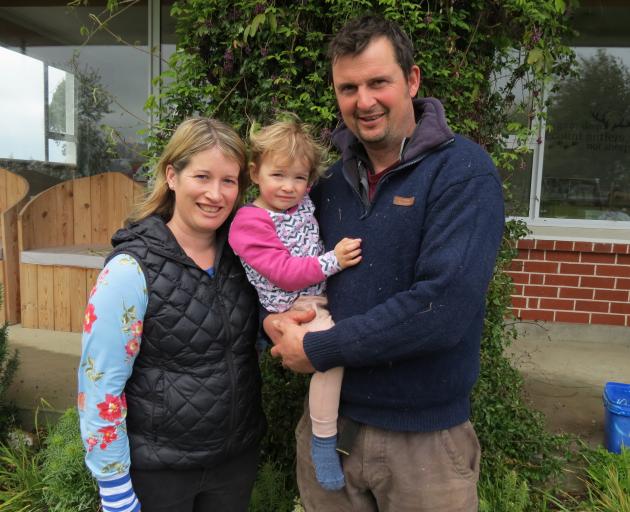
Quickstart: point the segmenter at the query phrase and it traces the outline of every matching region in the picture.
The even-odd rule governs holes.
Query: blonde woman
[[[104,512],[154,512],[246,511],[256,472],[259,442],[266,428],[260,401],[260,378],[254,344],[257,330],[257,298],[239,261],[227,244],[227,222],[235,209],[246,184],[246,154],[243,142],[231,128],[216,120],[197,118],[184,121],[176,130],[157,164],[153,189],[139,207],[127,227],[117,232],[112,239],[114,248],[92,292],[86,312],[83,334],[83,350],[79,373],[79,403],[82,437],[87,451],[85,463],[98,481]]]

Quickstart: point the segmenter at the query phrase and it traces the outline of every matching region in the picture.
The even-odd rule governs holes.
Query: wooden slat
[[[6,173],[6,200],[7,200],[5,208],[8,208],[20,201],[26,196],[29,188],[27,180],[21,176],[6,170],[0,168],[0,172]]]
[[[19,255],[17,221],[18,212],[27,199],[23,199],[1,214],[0,219],[0,229],[3,234],[2,246],[3,250],[4,282],[4,298],[6,315],[6,319],[10,324],[19,323],[20,319],[20,295],[19,272]]]
[[[133,188],[134,192],[133,197],[134,207],[141,201],[144,199],[146,192],[146,187],[144,184],[137,182],[134,181],[134,186]]]
[[[38,269],[37,265],[20,264],[21,315],[22,326],[30,328],[38,328],[38,314],[37,291],[37,279]]]
[[[4,298],[3,298],[2,302],[0,305],[0,323],[3,324],[6,322],[7,315],[6,314],[6,306]],[[0,265],[0,285],[1,283],[4,289],[4,285],[5,277],[4,269],[2,265]]]
[[[0,169],[0,211],[4,210],[10,206],[8,198],[8,188],[7,179],[9,172],[4,169]]]
[[[59,331],[64,331],[69,332],[71,329],[71,303],[70,295],[72,291],[70,285],[70,280],[71,268],[67,267],[53,266],[53,278],[54,314],[54,330]]]
[[[54,291],[54,275],[52,266],[39,265],[37,273],[37,288],[38,318],[38,328],[54,330],[54,310],[55,306]]]
[[[70,327],[72,332],[81,332],[83,323],[85,309],[87,300],[86,300],[89,290],[86,283],[87,269],[74,267],[70,269],[70,281],[69,285],[70,303]]]
[[[110,188],[113,192],[111,199],[113,206],[108,221],[109,225],[108,227],[110,238],[117,230],[123,226],[125,220],[130,213],[133,207],[133,181],[121,174],[117,173],[110,173],[111,177]]]
[[[58,245],[65,246],[74,244],[74,223],[73,200],[73,181],[67,181],[57,185],[58,191],[56,198],[57,203],[56,206],[55,217],[52,221],[56,224],[59,231]]]
[[[107,174],[100,174],[91,177],[91,203],[92,239],[91,243],[96,244],[107,244],[110,238],[108,224],[108,210],[110,209],[109,196],[107,189]]]
[[[74,236],[74,244],[82,245],[92,243],[91,198],[90,177],[74,180],[73,187]]]

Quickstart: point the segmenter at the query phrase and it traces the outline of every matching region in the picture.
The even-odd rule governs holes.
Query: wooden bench
[[[114,232],[121,227],[137,201],[144,193],[144,186],[120,173],[112,172],[63,182],[39,194],[26,204],[20,213],[18,221],[21,283],[21,321],[23,327],[76,332],[81,332],[88,295],[104,263],[105,256],[111,250],[110,239]]]
[[[0,168],[0,235],[1,239],[0,258],[0,283],[3,289],[2,300],[2,306],[0,310],[0,323],[7,322],[13,324],[20,322],[19,274],[18,226],[17,219],[20,210],[28,200],[29,185],[26,179],[3,168]]]

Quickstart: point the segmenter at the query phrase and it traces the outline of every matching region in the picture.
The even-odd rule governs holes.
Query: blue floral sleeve
[[[139,351],[144,317],[148,300],[144,275],[138,263],[133,257],[124,254],[115,256],[102,270],[90,295],[84,318],[81,359],[78,372],[78,405],[82,438],[86,451],[86,464],[98,482],[104,511],[131,512],[140,508],[129,478],[130,455],[125,421],[127,408],[123,390],[131,374],[135,359]]]

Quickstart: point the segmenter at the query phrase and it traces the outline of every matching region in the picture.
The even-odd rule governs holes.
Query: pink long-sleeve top
[[[256,289],[262,306],[269,312],[283,312],[290,308],[298,297],[304,295],[322,295],[325,291],[325,279],[342,270],[333,251],[325,252],[319,236],[319,227],[314,215],[314,206],[308,195],[295,207],[285,212],[275,212],[253,205],[248,205],[239,209],[231,225],[229,236],[229,243],[242,262],[249,280]]]

